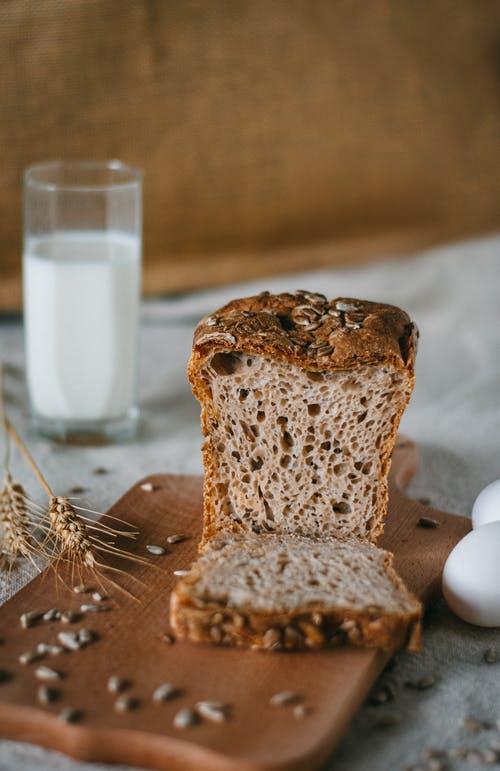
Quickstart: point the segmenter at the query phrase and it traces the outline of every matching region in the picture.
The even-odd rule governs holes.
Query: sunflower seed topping
[[[83,604],[79,607],[82,613],[95,612],[95,613],[102,612],[110,611],[110,607],[108,606],[96,604]]]
[[[93,633],[89,630],[85,628],[81,628],[78,633],[78,640],[81,646],[83,647],[93,642],[95,638]]]
[[[345,312],[354,312],[359,310],[359,308],[355,305],[351,303],[347,303],[339,301],[335,302],[335,306],[338,311]]]
[[[164,555],[166,551],[165,548],[158,545],[150,544],[149,543],[146,547],[147,551],[152,554],[157,556]]]
[[[80,584],[73,587],[73,592],[77,594],[86,593],[88,593],[92,590],[84,584]]]
[[[92,599],[96,602],[101,602],[106,599],[105,597],[98,592],[94,592],[93,594],[92,592]]]
[[[188,708],[183,708],[176,713],[173,720],[173,725],[175,728],[182,729],[188,728],[196,725],[199,721],[198,715],[192,709]]]
[[[149,482],[148,482],[140,485],[140,489],[147,492],[151,492],[154,491],[155,488],[153,484]]]

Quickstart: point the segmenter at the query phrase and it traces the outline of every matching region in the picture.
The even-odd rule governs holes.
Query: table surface
[[[81,484],[91,508],[104,510],[140,477],[154,472],[201,473],[199,411],[184,374],[196,320],[231,298],[267,289],[278,291],[300,288],[320,291],[332,297],[341,295],[392,302],[406,309],[418,323],[421,333],[415,392],[400,429],[419,443],[422,466],[410,489],[412,496],[428,498],[436,508],[467,515],[480,488],[500,476],[499,447],[500,417],[500,235],[435,249],[403,260],[382,260],[376,265],[349,271],[317,271],[243,284],[174,299],[145,302],[142,309],[140,398],[142,417],[138,439],[127,444],[96,447],[65,447],[37,437],[30,429],[25,388],[22,329],[19,317],[0,317],[0,355],[6,366],[7,411],[52,485],[60,495]],[[490,721],[499,720],[498,676],[500,665],[485,664],[482,654],[490,647],[500,647],[500,631],[472,627],[455,618],[441,600],[427,616],[423,653],[419,656],[399,654],[377,685],[388,685],[395,697],[383,706],[365,705],[360,711],[329,767],[338,771],[390,771],[422,764],[422,752],[429,749],[484,748],[500,744],[500,728],[468,733],[461,721],[468,716]],[[5,771],[103,771],[107,766],[82,764],[35,746],[0,741],[0,770]],[[14,571],[9,585],[0,574],[0,603],[23,585],[33,574],[24,566]],[[37,490],[30,472],[15,453],[12,464],[14,475],[32,492]],[[436,679],[433,687],[418,692],[405,686],[405,682],[429,675]],[[470,763],[453,759],[451,769],[471,769]],[[392,726],[380,729],[388,712],[396,718]],[[94,474],[97,468],[107,468],[107,474]]]

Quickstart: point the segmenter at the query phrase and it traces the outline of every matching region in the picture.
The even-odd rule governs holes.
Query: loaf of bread
[[[396,648],[407,643],[414,650],[418,643],[420,607],[391,569],[389,555],[372,545],[383,530],[387,507],[387,476],[399,422],[413,389],[417,332],[408,315],[394,306],[345,298],[329,301],[322,295],[299,291],[294,294],[262,295],[233,301],[198,324],[188,371],[194,394],[200,402],[204,445],[204,522],[201,558],[172,594],[171,619],[176,633],[198,639],[273,648],[268,641],[275,637],[280,646],[296,633],[294,648],[312,645],[303,627],[316,628],[316,639],[326,645],[345,638],[353,643]],[[275,550],[288,566],[284,580],[266,567],[274,561]],[[307,595],[300,589],[304,577],[328,583]],[[221,625],[212,619],[223,615]],[[261,594],[269,601],[263,607]],[[376,590],[367,590],[372,581]]]

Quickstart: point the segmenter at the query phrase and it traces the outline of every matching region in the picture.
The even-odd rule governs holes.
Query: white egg
[[[500,479],[486,486],[478,495],[473,506],[472,513],[472,520],[473,528],[477,528],[485,524],[496,521],[500,521]]]
[[[448,604],[457,616],[470,623],[486,627],[500,626],[500,521],[490,523],[470,532],[454,547],[445,564],[442,583],[443,593]]]

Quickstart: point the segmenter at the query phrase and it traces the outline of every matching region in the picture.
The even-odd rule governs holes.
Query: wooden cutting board
[[[65,573],[58,581],[51,569],[44,571],[0,609],[0,665],[12,678],[0,685],[0,735],[57,749],[79,759],[115,762],[171,771],[246,771],[315,769],[323,763],[332,752],[387,661],[387,655],[379,651],[349,648],[299,653],[265,653],[197,645],[179,641],[168,646],[162,638],[168,630],[169,593],[176,579],[172,571],[188,567],[194,558],[201,528],[202,492],[200,477],[157,475],[134,485],[109,511],[139,527],[141,534],[133,551],[148,556],[155,567],[129,563],[122,585],[139,596],[138,602],[110,587],[109,612],[87,614],[79,623],[66,626],[58,622],[43,622],[26,630],[19,625],[20,613],[32,610],[79,608],[81,602],[93,601],[70,591],[76,579]],[[406,497],[402,490],[416,470],[418,455],[412,442],[401,441],[394,453],[389,514],[382,545],[396,553],[396,567],[411,589],[427,603],[439,593],[442,566],[453,545],[471,529],[467,519],[431,509]],[[36,701],[35,664],[20,666],[17,656],[41,642],[53,642],[61,629],[79,629],[82,625],[95,631],[98,639],[85,649],[48,658],[43,663],[62,672],[60,700],[43,709]],[[178,710],[201,700],[220,700],[233,705],[229,721],[221,725],[205,722],[185,730],[174,729],[171,721]],[[105,688],[109,676],[115,674],[130,681],[129,694],[138,700],[137,709],[121,715],[113,709],[114,697]],[[290,708],[271,707],[269,697],[284,689],[299,693],[312,712],[301,720],[295,718]],[[150,696],[156,686],[168,681],[182,689],[178,698],[156,706]],[[166,545],[167,535],[185,533],[190,539],[169,547],[166,556],[149,556],[145,544]],[[56,715],[67,705],[82,711],[82,720],[76,724],[63,723]],[[423,515],[440,521],[438,528],[425,528],[416,524]],[[140,487],[147,480],[156,488],[151,493]]]

